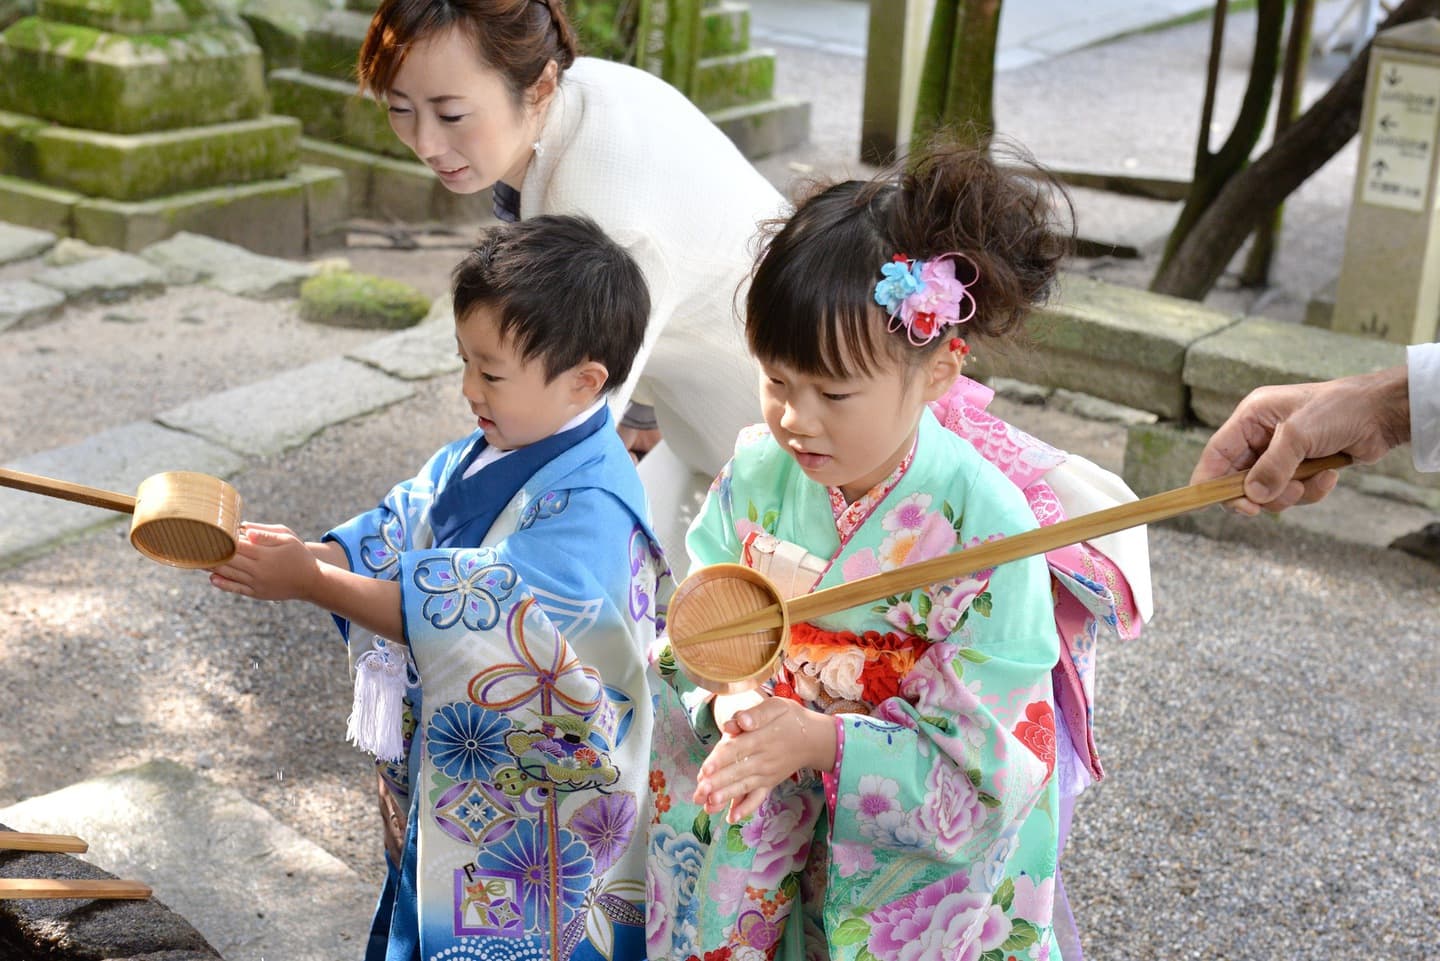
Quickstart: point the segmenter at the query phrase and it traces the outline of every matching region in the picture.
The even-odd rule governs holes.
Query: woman
[[[683,566],[685,513],[728,457],[735,433],[758,418],[755,369],[741,341],[733,307],[747,280],[756,222],[782,212],[783,198],[696,107],[664,81],[633,67],[577,56],[575,36],[559,0],[386,0],[376,12],[359,57],[359,82],[387,106],[394,131],[451,191],[467,194],[493,187],[497,217],[514,220],[545,214],[582,213],[593,219],[641,264],[653,304],[645,344],[629,381],[613,397],[617,411],[633,400],[625,426],[641,436],[631,449],[642,449],[655,439],[643,429],[658,429],[665,442],[644,459],[642,470],[659,534],[676,566]]]

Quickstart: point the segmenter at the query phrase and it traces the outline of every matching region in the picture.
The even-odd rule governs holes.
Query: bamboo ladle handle
[[[775,630],[787,620],[795,624],[937,583],[1111,533],[1160,520],[1243,496],[1247,471],[1180,488],[1054,524],[791,599],[781,604],[776,603],[683,638],[672,637],[672,645],[701,645],[726,638]],[[1321,472],[1350,465],[1351,457],[1341,454],[1302,462],[1293,477],[1303,481]],[[677,621],[672,606],[671,623]]]
[[[136,501],[135,497],[101,489],[8,469],[0,468],[0,486],[12,488],[128,514],[134,514]]]

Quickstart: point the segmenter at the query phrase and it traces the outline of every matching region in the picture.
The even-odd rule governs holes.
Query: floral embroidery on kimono
[[[1051,671],[1059,652],[1045,561],[1034,557],[793,626],[785,666],[770,691],[837,716],[842,735],[833,772],[806,771],[774,788],[755,816],[733,827],[690,802],[697,770],[718,737],[708,695],[677,672],[666,647],[655,661],[656,727],[652,753],[647,939],[651,960],[812,959],[975,961],[1053,958],[1051,914],[1058,831]],[[820,560],[816,590],[1036,526],[1024,496],[1002,474],[927,413],[922,418],[912,461],[882,486],[864,519],[843,533],[829,497],[764,432],[747,432],[710,493],[687,542],[695,563],[739,562],[757,555],[754,526]]]
[[[385,769],[398,789],[408,789],[409,828],[402,865],[392,868],[368,957],[419,957],[428,961],[489,958],[591,961],[643,961],[644,853],[651,704],[645,677],[646,651],[655,641],[673,585],[649,526],[643,490],[607,412],[584,438],[543,463],[500,503],[486,505],[487,475],[502,459],[474,474],[474,494],[446,493],[474,453],[474,436],[440,451],[417,478],[397,486],[380,506],[328,535],[344,546],[354,569],[400,582],[406,640],[414,669],[406,758]],[[455,534],[488,509],[495,517],[467,535]]]

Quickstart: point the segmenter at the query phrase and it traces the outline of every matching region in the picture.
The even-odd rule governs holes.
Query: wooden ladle
[[[670,644],[678,664],[695,683],[716,693],[734,693],[755,688],[775,673],[784,654],[791,622],[802,622],[1055,549],[1241,497],[1247,471],[1180,488],[977,546],[786,600],[762,574],[737,564],[718,564],[696,570],[679,587],[671,600],[667,619]],[[1304,461],[1294,475],[1299,480],[1352,463],[1347,455]]]
[[[17,899],[148,899],[152,893],[150,887],[140,882],[114,879],[56,879],[0,878],[0,900]],[[88,851],[88,844],[81,838],[71,835],[36,834],[0,831],[0,850],[82,853]]]
[[[187,569],[211,568],[229,560],[235,554],[242,509],[242,498],[230,484],[207,474],[185,471],[164,472],[147,477],[139,486],[135,497],[0,467],[0,485],[132,515],[130,542],[140,553],[160,563]]]

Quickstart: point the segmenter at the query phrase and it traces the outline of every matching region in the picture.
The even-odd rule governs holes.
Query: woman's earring
[[[532,143],[532,149],[536,157],[543,156],[544,148],[540,141],[538,140]]]

